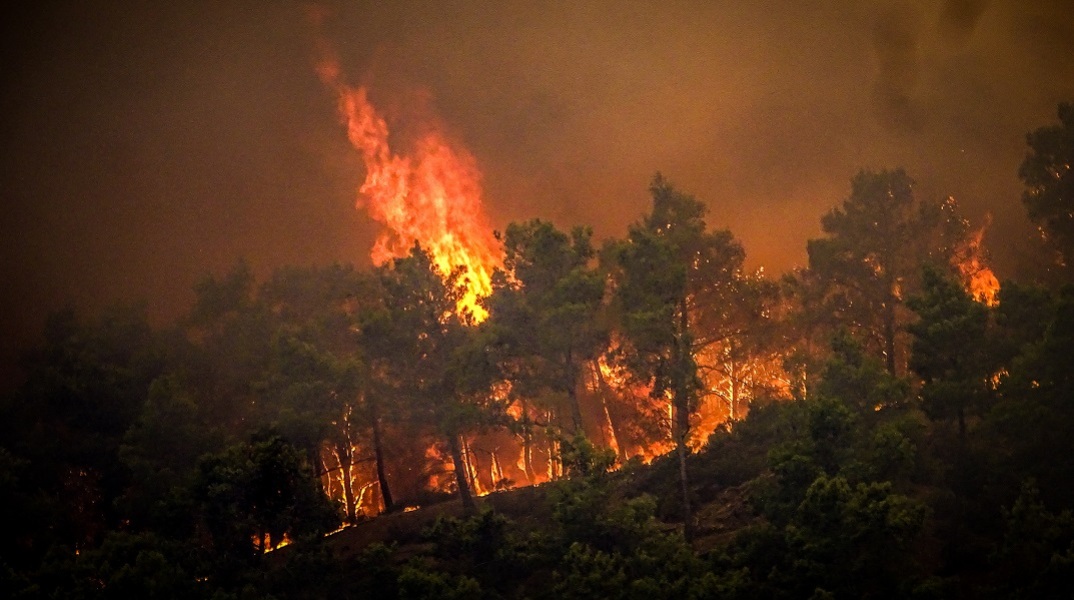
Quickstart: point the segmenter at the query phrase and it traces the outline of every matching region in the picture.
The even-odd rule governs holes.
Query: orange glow
[[[370,102],[366,87],[353,88],[342,82],[340,65],[332,60],[323,60],[316,69],[322,81],[338,95],[340,115],[346,127],[350,142],[361,154],[366,170],[357,205],[366,209],[373,218],[388,228],[376,241],[371,253],[374,264],[380,265],[394,258],[407,256],[416,241],[430,253],[438,268],[445,274],[460,270],[465,293],[459,305],[479,322],[488,316],[478,301],[491,293],[491,273],[501,262],[500,249],[483,213],[481,175],[472,156],[465,149],[451,143],[435,121],[421,123],[424,131],[403,154],[390,144],[388,123]]]
[[[266,554],[273,551],[288,545],[292,543],[290,536],[284,533],[281,539],[277,541],[272,539],[271,534],[265,533],[263,537],[256,535],[252,536],[252,541],[257,548],[261,549],[262,553]]]
[[[608,361],[606,355],[602,355],[595,361],[594,378],[594,389],[601,397],[603,404],[601,414],[605,421],[601,426],[605,430],[604,437],[622,460],[631,457],[639,457],[644,465],[674,449],[671,433],[672,414],[670,397],[654,398],[651,394],[651,387],[633,380],[625,367]],[[651,426],[647,431],[637,431],[628,439],[620,436],[613,423],[609,402],[624,401],[638,411],[620,419],[624,421],[648,421]],[[613,341],[613,351],[618,343]]]
[[[992,270],[986,263],[986,255],[981,243],[988,227],[991,223],[991,215],[987,215],[985,224],[977,230],[971,233],[956,254],[956,265],[963,280],[963,284],[974,299],[989,306],[995,306],[998,302],[998,293],[1000,289],[1000,283]]]
[[[700,352],[698,357],[703,385],[700,405],[692,425],[688,443],[693,450],[698,450],[706,444],[709,436],[720,426],[725,424],[729,426],[745,417],[752,402],[760,396],[775,399],[791,399],[791,386],[790,377],[783,367],[783,355],[778,352],[746,352],[736,346],[732,337],[722,343]]]

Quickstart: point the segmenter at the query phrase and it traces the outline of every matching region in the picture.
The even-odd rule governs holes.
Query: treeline
[[[511,224],[500,236],[505,256],[479,319],[462,303],[464,272],[442,273],[420,244],[407,256],[366,272],[343,266],[280,269],[259,285],[245,265],[197,284],[195,306],[174,328],[151,329],[139,308],[115,308],[86,321],[70,310],[49,317],[43,344],[25,355],[26,383],[3,401],[0,494],[6,507],[0,584],[8,596],[232,597],[356,595],[367,585],[401,597],[617,597],[621,596],[866,597],[1046,596],[1060,592],[1074,560],[1072,467],[1074,291],[1066,287],[993,281],[980,241],[953,201],[916,198],[910,176],[898,169],[858,173],[844,202],[821,218],[824,236],[808,244],[809,266],[773,281],[743,268],[745,252],[729,231],[710,229],[704,206],[657,174],[651,185],[652,208],[620,238],[595,246],[587,228],[565,232],[542,220]],[[1063,103],[1058,124],[1029,134],[1030,152],[1020,170],[1029,214],[1045,235],[1044,282],[1070,279],[1074,109]],[[341,565],[322,552],[323,535],[342,524],[455,496],[471,519],[440,522],[429,535],[433,549],[405,558],[379,546],[355,564]],[[476,494],[553,480],[542,532],[479,511]],[[705,547],[720,519],[708,513],[733,491],[750,516],[732,533]],[[263,552],[300,539],[282,571]]]

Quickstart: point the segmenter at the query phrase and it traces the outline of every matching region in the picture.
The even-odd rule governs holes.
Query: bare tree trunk
[[[461,446],[459,440],[459,436],[452,432],[448,437],[449,448],[452,459],[458,491],[465,515],[471,515],[476,514],[476,505],[470,487],[467,475],[467,468],[463,458]]]
[[[377,475],[380,492],[384,508],[384,512],[391,512],[394,508],[394,504],[388,483],[384,461],[384,454],[382,444],[380,423],[377,408],[375,401],[370,400],[374,454]]]
[[[729,340],[730,348],[728,358],[730,367],[729,371],[730,377],[729,418],[732,422],[737,419],[738,389],[738,363],[735,359],[733,342]]]
[[[580,403],[577,394],[577,370],[573,362],[572,354],[568,350],[564,366],[564,372],[566,389],[571,412],[573,429],[571,433],[584,435],[583,420]]]
[[[525,402],[521,401],[523,423],[522,427],[523,459],[523,467],[526,475],[531,485],[536,483],[536,478],[533,466],[533,438],[529,416],[528,408]]]
[[[682,492],[684,535],[687,542],[692,541],[694,536],[693,520],[687,469],[687,457],[688,453],[687,438],[689,431],[690,405],[690,383],[691,372],[689,368],[688,317],[685,296],[680,302],[680,327],[673,351],[673,410],[673,435],[679,460],[679,471]]]
[[[562,474],[562,466],[559,460],[559,445],[554,435],[546,435],[547,441],[547,472],[549,481],[554,481],[559,479]],[[547,414],[547,423],[557,423],[557,416],[554,410],[550,410]]]
[[[888,371],[892,376],[896,376],[896,359],[895,355],[896,343],[896,309],[895,305],[896,299],[894,295],[891,291],[894,284],[890,283],[888,287],[889,292],[886,298],[885,303],[883,317],[883,330],[886,358],[886,367]]]
[[[678,428],[681,432],[677,435],[676,448],[679,460],[679,472],[681,484],[683,507],[684,536],[687,542],[693,541],[694,533],[692,510],[690,499],[690,491],[687,467],[687,457],[688,451],[685,432],[689,429],[684,429],[681,423],[683,419],[677,416],[676,420],[680,422]],[[686,419],[688,428],[688,414]]]
[[[349,441],[337,442],[334,452],[340,469],[345,509],[345,517],[347,523],[352,524],[356,523],[356,509],[357,501],[353,492],[353,486],[351,469],[352,463],[352,452]]]
[[[334,449],[326,445],[328,449],[322,452],[319,458],[319,462],[321,466],[321,471],[317,474],[319,480],[323,477],[327,477],[327,484],[325,488],[326,495],[331,498],[334,497],[334,481],[332,473],[335,469],[330,469],[326,461],[325,455],[330,451],[334,456]]]
[[[490,455],[492,482],[492,489],[495,490],[501,487],[506,478],[506,477],[496,450],[492,450]]]
[[[524,435],[523,460],[523,466],[527,477],[531,485],[536,483],[536,476],[533,465],[532,436],[527,429]]]
[[[464,463],[466,466],[466,471],[472,492],[476,495],[482,495],[484,488],[480,478],[476,456],[469,442],[465,436],[460,436],[462,440],[462,454]]]
[[[598,382],[598,389],[605,415],[616,451],[620,461],[625,463],[627,459],[625,446],[621,441],[620,428],[609,407],[608,396],[612,391],[610,386],[604,378],[603,374],[597,361],[592,361],[592,367]]]

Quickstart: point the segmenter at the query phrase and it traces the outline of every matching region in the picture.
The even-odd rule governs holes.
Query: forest
[[[494,235],[504,258],[477,295],[464,268],[445,272],[430,249],[415,242],[406,254],[367,270],[345,265],[283,267],[259,282],[245,262],[198,283],[193,308],[169,327],[151,326],[141,306],[124,304],[89,316],[72,309],[50,315],[41,342],[23,353],[24,381],[0,400],[0,490],[4,535],[0,540],[0,596],[24,598],[1067,598],[1074,576],[1074,248],[1074,104],[1062,103],[1055,122],[1027,133],[1027,156],[1018,169],[1027,216],[1038,228],[1032,264],[999,282],[990,268],[984,229],[971,227],[954,199],[918,198],[911,174],[900,168],[862,170],[850,178],[848,195],[820,218],[823,236],[808,241],[808,266],[777,276],[745,268],[745,250],[730,231],[711,228],[705,205],[658,173],[650,182],[651,206],[620,238],[597,241],[584,225],[567,231],[541,219],[513,223]]]

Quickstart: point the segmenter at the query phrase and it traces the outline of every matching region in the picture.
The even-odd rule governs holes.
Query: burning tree
[[[465,456],[463,435],[496,422],[503,409],[489,389],[496,377],[485,355],[482,330],[474,326],[468,312],[459,308],[459,301],[465,292],[460,282],[460,270],[445,274],[440,271],[429,254],[416,244],[410,254],[378,268],[377,273],[381,288],[380,303],[363,318],[363,334],[374,343],[373,349],[383,360],[373,373],[382,378],[383,389],[395,399],[396,418],[409,419],[416,425],[433,431],[447,447],[453,469],[457,492],[466,510],[475,511],[468,461]]]
[[[905,371],[908,338],[904,327],[911,318],[904,301],[920,289],[921,269],[926,263],[957,272],[960,252],[967,252],[968,223],[959,214],[953,197],[939,203],[919,201],[913,193],[914,183],[902,168],[891,171],[861,171],[851,179],[851,194],[843,203],[826,214],[821,221],[826,237],[808,240],[809,272],[798,287],[813,313],[809,318],[818,324],[848,328],[869,351],[883,360],[889,373],[895,375]],[[968,252],[974,259],[981,260],[980,252]],[[811,328],[824,333],[828,327]]]
[[[678,192],[658,173],[650,186],[653,202],[652,212],[630,227],[626,240],[612,244],[606,250],[608,265],[613,272],[615,303],[624,337],[617,358],[640,380],[650,386],[652,398],[667,398],[670,406],[670,432],[678,455],[685,531],[688,538],[692,535],[692,521],[686,461],[691,416],[698,407],[703,384],[698,374],[697,343],[701,336],[697,328],[704,305],[715,306],[717,298],[729,298],[731,282],[740,268],[745,253],[727,230],[708,232],[704,219],[705,207],[692,197]]]
[[[387,226],[374,245],[371,256],[375,264],[382,265],[393,259],[407,256],[414,242],[420,242],[439,270],[446,274],[458,271],[458,281],[463,291],[457,301],[480,321],[486,316],[479,300],[491,293],[491,274],[500,261],[492,231],[487,225],[482,202],[481,174],[475,160],[465,148],[451,142],[438,121],[430,118],[418,120],[416,129],[420,130],[403,152],[389,143],[389,125],[369,100],[367,88],[349,86],[344,81],[340,67],[334,59],[327,58],[317,67],[321,80],[337,95],[339,113],[352,146],[360,153],[366,173],[357,205],[365,208],[376,221]]]
[[[495,293],[489,298],[491,324],[503,352],[502,358],[510,374],[512,391],[540,405],[550,425],[561,419],[567,421],[566,429],[574,433],[583,433],[583,413],[579,391],[589,362],[595,360],[607,347],[609,333],[601,318],[605,285],[602,275],[589,264],[594,256],[589,229],[577,228],[569,235],[556,229],[551,223],[534,220],[523,224],[511,223],[502,237],[505,250],[504,270],[496,272],[493,279]],[[531,435],[523,431],[524,452],[528,453]],[[531,465],[527,476],[533,477]]]
[[[990,339],[988,307],[977,301],[954,280],[935,268],[925,269],[922,293],[909,299],[909,305],[921,318],[908,327],[914,337],[909,365],[924,382],[921,391],[924,411],[932,418],[938,420],[957,419],[960,438],[964,438],[967,430],[967,416],[984,411],[993,387],[991,380],[999,367],[995,348]]]
[[[751,273],[743,272],[739,257],[696,297],[694,316],[696,336],[694,347],[704,388],[693,445],[699,448],[720,423],[742,419],[754,399],[788,397],[789,381],[783,365],[785,355],[790,351],[782,322],[780,290],[778,284],[766,279],[762,271]]]

